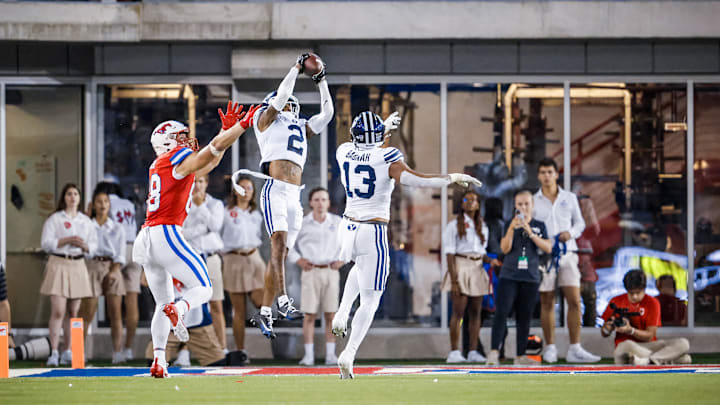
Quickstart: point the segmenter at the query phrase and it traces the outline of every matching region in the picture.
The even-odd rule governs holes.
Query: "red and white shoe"
[[[172,326],[174,335],[177,337],[180,342],[187,342],[189,339],[189,333],[184,323],[183,317],[180,315],[174,303],[163,305],[163,311],[166,315],[170,321]]]
[[[163,363],[160,363],[157,357],[153,360],[153,364],[150,370],[150,374],[152,377],[159,378],[170,378],[170,376],[167,371],[167,365]]]

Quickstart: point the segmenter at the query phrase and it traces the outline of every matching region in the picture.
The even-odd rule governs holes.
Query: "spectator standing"
[[[44,222],[41,239],[41,246],[49,256],[40,290],[41,294],[50,296],[51,310],[49,321],[49,337],[51,345],[51,353],[47,361],[47,366],[55,367],[59,364],[70,364],[72,360],[72,353],[70,349],[70,318],[77,317],[82,298],[93,295],[84,259],[86,255],[91,255],[97,247],[97,236],[93,224],[89,218],[78,209],[81,200],[79,188],[70,182],[63,187],[56,211]],[[61,326],[64,331],[66,350],[59,356],[58,351]]]
[[[123,351],[122,328],[122,298],[125,294],[125,286],[121,270],[125,263],[126,257],[126,238],[123,227],[112,220],[109,216],[111,206],[109,196],[105,192],[97,191],[93,194],[92,206],[90,215],[96,233],[97,243],[97,248],[86,262],[91,289],[91,296],[82,299],[80,313],[84,321],[84,332],[86,336],[97,311],[99,296],[104,295],[107,301],[108,317],[110,321],[113,350],[112,363],[117,364],[124,363],[125,359]]]
[[[329,193],[325,188],[319,187],[312,190],[309,195],[309,201],[312,212],[305,216],[294,247],[288,254],[288,260],[297,264],[301,269],[301,304],[300,309],[305,315],[303,319],[304,355],[299,364],[310,366],[314,365],[314,335],[315,321],[320,314],[324,314],[326,350],[325,365],[337,365],[337,357],[335,351],[335,337],[332,333],[332,320],[339,304],[339,270],[344,263],[339,261],[341,244],[337,234],[341,218],[328,212],[330,206]]]
[[[501,241],[501,250],[505,254],[496,295],[496,309],[492,329],[491,351],[488,355],[487,365],[497,365],[499,361],[499,349],[505,337],[507,319],[514,306],[516,319],[516,353],[515,364],[536,364],[536,362],[525,355],[528,339],[531,317],[536,304],[540,278],[540,252],[551,253],[552,244],[548,237],[544,223],[532,217],[533,209],[533,196],[529,190],[520,190],[515,195],[514,200],[516,215],[507,225],[505,234]]]
[[[565,244],[568,252],[560,257],[557,268],[547,269],[544,273],[540,287],[541,307],[541,320],[546,346],[543,355],[543,360],[549,363],[557,363],[557,349],[555,345],[555,303],[556,287],[560,288],[568,304],[567,315],[567,323],[570,345],[565,359],[572,363],[591,363],[600,361],[600,357],[586,351],[580,344],[580,337],[582,316],[580,302],[581,275],[578,265],[577,245],[576,240],[586,228],[576,195],[559,187],[557,183],[559,175],[557,164],[551,158],[543,158],[538,164],[538,179],[542,187],[534,196],[534,216],[546,225],[549,237]]]
[[[657,365],[670,364],[690,364],[692,359],[688,353],[689,349],[689,343],[687,339],[683,338],[664,340],[657,340],[656,336],[657,330],[661,325],[660,303],[653,297],[645,294],[647,279],[645,273],[641,270],[631,270],[623,277],[623,283],[627,293],[612,298],[602,317],[605,322],[601,329],[602,337],[608,337],[615,331],[615,349],[613,354],[616,364],[647,365],[651,362]],[[618,308],[626,311],[626,316],[620,316],[617,312]],[[619,327],[615,321],[620,323]]]
[[[475,192],[469,191],[463,195],[461,207],[455,219],[447,224],[443,236],[443,242],[447,259],[448,270],[443,280],[443,289],[451,291],[452,305],[453,310],[450,322],[450,340],[451,350],[447,358],[447,363],[476,362],[485,362],[486,358],[478,352],[479,333],[481,324],[481,314],[483,297],[491,292],[492,288],[488,274],[482,263],[491,261],[486,252],[489,231],[480,214],[479,196]],[[460,349],[461,322],[464,316],[466,309],[468,309],[469,350],[467,360],[463,355]]]
[[[222,261],[220,254],[224,246],[220,233],[223,223],[224,208],[222,202],[206,193],[209,180],[208,175],[196,176],[192,196],[192,202],[183,226],[183,233],[190,245],[203,256],[207,264],[209,277],[212,285],[213,292],[209,303],[213,326],[219,342],[223,350],[227,350],[226,335],[225,331],[226,325],[223,310],[224,291],[222,269]]]
[[[238,177],[237,184],[245,190],[245,195],[241,195],[233,189],[230,195],[223,216],[223,223],[221,234],[223,245],[223,283],[230,296],[233,309],[232,327],[237,350],[244,352],[245,325],[246,319],[246,301],[247,297],[258,309],[262,302],[265,269],[266,265],[261,257],[258,249],[262,244],[262,235],[263,217],[256,205],[254,184],[249,177]]]

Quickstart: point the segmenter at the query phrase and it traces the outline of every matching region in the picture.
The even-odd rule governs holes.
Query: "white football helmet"
[[[160,123],[153,131],[151,137],[151,144],[157,156],[159,156],[172,150],[179,145],[190,147],[195,151],[197,151],[197,140],[194,138],[189,138],[189,128],[184,124],[178,121],[172,120],[171,120]]]
[[[290,95],[288,99],[287,104],[289,104],[291,108],[290,112],[297,118],[299,118],[300,107],[299,100],[294,95]],[[263,101],[262,105],[269,105],[272,101],[277,95],[277,91],[273,91],[267,95]]]

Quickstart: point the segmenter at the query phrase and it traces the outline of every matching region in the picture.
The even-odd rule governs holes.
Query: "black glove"
[[[309,58],[310,54],[308,53],[302,53],[298,58],[296,62],[300,65],[300,68],[299,73],[301,74],[303,73],[305,68],[304,64],[307,59]]]
[[[326,67],[323,63],[323,67],[322,70],[318,73],[312,76],[311,78],[315,84],[319,84],[326,76]]]

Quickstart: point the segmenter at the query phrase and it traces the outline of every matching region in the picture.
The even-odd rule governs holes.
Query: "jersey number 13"
[[[363,191],[358,188],[351,189],[350,178],[351,165],[350,162],[344,162],[343,167],[346,189],[346,193],[348,198],[355,196],[359,198],[369,199],[374,195],[375,189],[376,174],[374,169],[369,165],[356,165],[353,171],[354,173],[362,176],[362,184],[367,185],[367,189]]]

